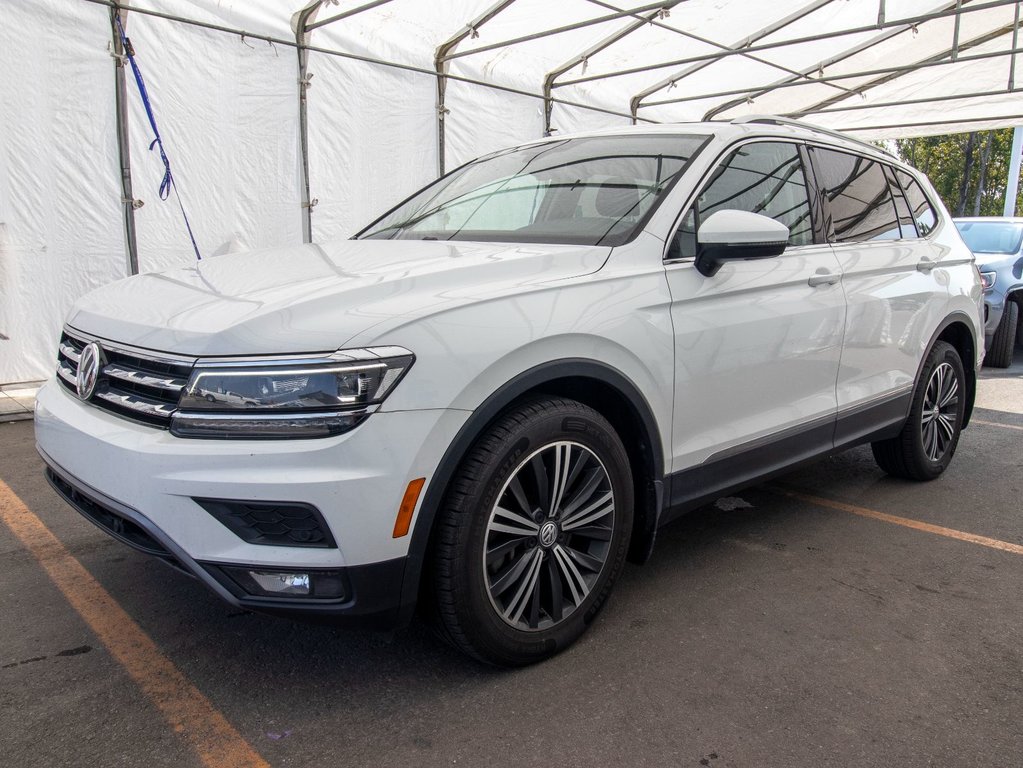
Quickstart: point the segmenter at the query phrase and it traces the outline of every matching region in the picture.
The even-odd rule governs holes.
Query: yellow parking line
[[[1023,546],[987,537],[956,530],[908,518],[901,517],[862,507],[794,491],[778,488],[778,492],[784,495],[802,500],[812,504],[850,513],[906,527],[984,546],[998,550],[1023,555]]]
[[[1016,430],[1023,431],[1023,426],[1007,424],[977,419],[972,419],[971,424],[979,424],[987,426],[993,426]]]
[[[115,600],[4,482],[0,479],[0,518],[43,567],[50,578],[81,617],[161,712],[174,730],[184,736],[204,764],[210,768],[270,768],[262,758],[211,703],[175,666]]]

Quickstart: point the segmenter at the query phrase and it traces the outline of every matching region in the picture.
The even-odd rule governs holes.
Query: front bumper
[[[220,441],[175,438],[166,431],[128,421],[79,401],[52,380],[38,392],[36,411],[36,439],[52,485],[78,511],[125,543],[157,556],[198,579],[232,605],[270,613],[355,619],[378,626],[392,623],[402,599],[402,577],[411,536],[392,538],[394,522],[407,483],[418,476],[430,479],[444,450],[468,414],[451,410],[379,412],[351,432],[332,438],[284,441]],[[330,531],[335,547],[311,547],[269,545],[245,541],[199,505],[197,498],[299,503],[317,508]],[[238,566],[339,572],[346,586],[345,599],[332,601],[239,594],[219,569]]]
[[[87,486],[69,475],[44,453],[39,451],[46,465],[46,478],[57,493],[88,520],[115,538],[143,553],[154,556],[187,575],[196,578],[229,604],[252,611],[295,618],[322,619],[388,629],[398,622],[400,604],[399,600],[406,558],[339,569],[345,585],[344,597],[331,601],[245,595],[222,576],[219,563],[200,563],[192,558],[157,526],[142,514]]]

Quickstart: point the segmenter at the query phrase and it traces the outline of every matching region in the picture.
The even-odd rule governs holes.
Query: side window
[[[894,200],[899,224],[903,238],[916,238],[918,234],[912,213],[907,203],[900,186],[896,180],[894,169],[888,166],[884,166],[885,174],[889,183],[889,187]]]
[[[894,202],[887,180],[880,164],[862,156],[817,147],[814,152],[819,173],[818,178],[829,204],[836,242],[843,243],[901,238],[901,234]]]
[[[716,170],[684,218],[676,234],[669,253],[674,257],[695,257],[697,251],[696,232],[700,223],[719,210],[740,210],[763,214],[789,227],[789,245],[804,245],[813,243],[812,223],[805,176],[797,146],[791,143],[764,142],[744,145],[733,152]]]
[[[896,173],[898,180],[904,191],[920,236],[924,236],[934,229],[937,223],[937,215],[918,182],[909,174],[904,171],[896,169]]]

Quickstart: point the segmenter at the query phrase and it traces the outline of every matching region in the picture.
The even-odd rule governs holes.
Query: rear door
[[[816,228],[814,179],[807,172],[804,146],[795,142],[755,140],[730,151],[703,183],[670,243],[665,264],[672,303],[676,365],[673,434],[673,505],[683,505],[693,497],[735,484],[831,447],[836,407],[835,384],[839,365],[845,310],[838,263],[833,251]],[[710,278],[695,269],[696,229],[713,212],[727,209],[750,211],[770,216],[790,228],[789,246],[782,256],[752,261],[728,261]]]
[[[841,270],[848,311],[836,393],[839,416],[835,443],[840,446],[856,441],[906,417],[918,367],[934,329],[945,314],[949,292],[934,268],[936,256],[926,236],[929,225],[923,212],[919,228],[891,167],[872,158],[831,148],[813,147],[811,151],[816,177],[823,191],[826,223]]]

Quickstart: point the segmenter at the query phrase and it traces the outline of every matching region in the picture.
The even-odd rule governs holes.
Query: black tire
[[[1023,348],[1023,323],[1020,323],[1018,317],[1017,318],[1016,343],[1019,347]],[[1021,304],[1018,302],[1014,302],[1017,307],[1017,317],[1019,314]]]
[[[1014,347],[1017,337],[1019,306],[1015,301],[1006,300],[1002,316],[984,360],[984,367],[1007,368],[1011,366],[1014,354]]]
[[[585,631],[606,601],[623,566],[630,541],[633,513],[633,486],[628,456],[617,433],[599,413],[577,401],[545,396],[516,405],[487,430],[468,453],[453,478],[437,520],[430,565],[435,619],[443,637],[457,648],[482,662],[503,666],[521,666],[541,661],[568,647]],[[537,532],[525,536],[501,532],[504,510],[515,502],[517,509],[533,509]],[[572,567],[560,561],[566,553],[580,554],[583,543],[599,552],[594,561],[603,558],[601,568],[585,570],[585,579],[568,584]],[[519,592],[517,585],[498,593],[497,587],[518,566],[525,575],[521,583],[531,599],[522,598],[518,617],[513,609],[497,603],[506,595]],[[558,477],[558,466],[564,466],[564,499],[583,499],[575,509],[540,483],[542,478]],[[611,511],[591,524],[582,519],[591,499],[598,498],[597,514],[606,506],[609,492]],[[541,541],[550,521],[556,521],[554,543]],[[550,471],[551,450],[563,462]],[[595,476],[599,482],[587,497],[583,495]],[[587,530],[600,531],[599,539],[590,539]],[[533,498],[550,500],[532,507]],[[583,466],[570,475],[568,470],[581,462]],[[537,574],[528,587],[534,564]],[[583,526],[569,533],[568,525]],[[574,603],[566,613],[564,609],[570,599]]]
[[[928,481],[939,477],[946,469],[955,453],[964,420],[966,401],[966,377],[961,359],[956,349],[946,342],[937,341],[928,355],[915,386],[909,416],[900,434],[894,438],[872,443],[873,456],[879,467],[891,476],[920,481]],[[934,400],[942,400],[940,392],[937,398],[933,397],[934,387],[940,385],[935,374],[940,366],[945,376],[950,372],[954,376],[956,392],[942,407],[940,420],[933,410]],[[942,445],[927,439],[933,436],[936,440],[947,439]],[[934,433],[927,428],[932,423]],[[949,422],[948,431],[942,426]]]

